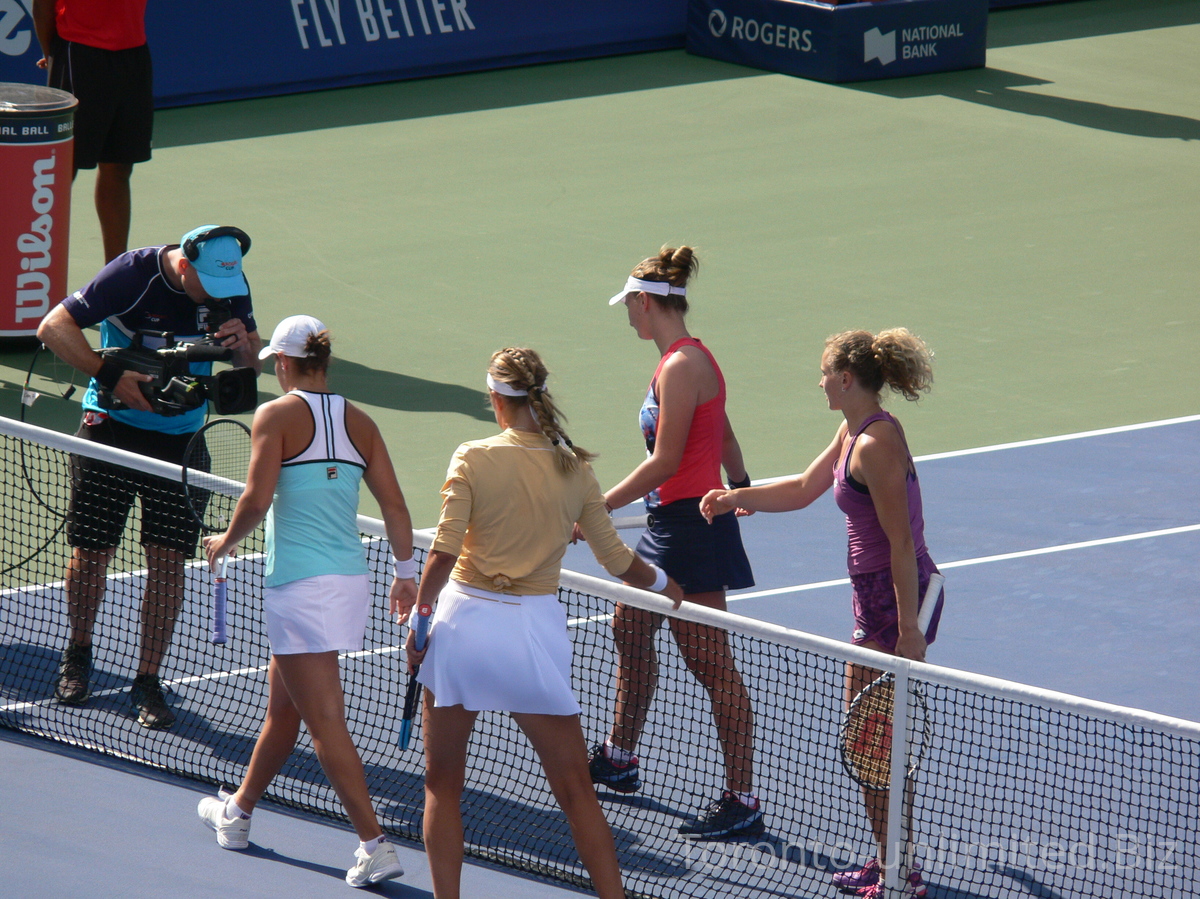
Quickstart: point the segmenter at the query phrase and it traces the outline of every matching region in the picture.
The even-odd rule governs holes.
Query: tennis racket
[[[250,431],[243,423],[232,419],[217,419],[207,424],[192,436],[185,452],[183,468],[183,488],[190,511],[205,533],[220,533],[227,529],[247,479],[251,447]],[[211,642],[219,645],[227,642],[227,617],[228,585],[226,576],[228,561],[226,557],[221,559],[220,568],[212,583],[212,619]]]
[[[839,736],[839,749],[843,765],[852,778],[869,789],[885,790],[890,786],[893,712],[894,706],[894,674],[886,672],[866,686],[852,701],[844,717]],[[909,683],[909,751],[906,777],[915,772],[927,748],[929,732],[928,711],[923,695],[916,685]],[[918,625],[923,633],[927,633],[934,612],[940,601],[945,577],[935,572],[931,577],[918,617]]]
[[[410,742],[413,719],[415,715],[418,689],[417,673],[419,672],[419,666],[409,675],[409,680],[397,743],[401,751],[407,750]],[[415,647],[419,651],[424,649],[427,637],[432,609],[428,603],[423,603],[418,608],[418,613],[415,625]]]

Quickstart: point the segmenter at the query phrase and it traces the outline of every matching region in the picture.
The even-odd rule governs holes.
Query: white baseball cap
[[[270,356],[278,354],[299,358],[308,357],[307,347],[308,338],[328,329],[321,321],[309,315],[293,315],[282,320],[274,329],[269,344],[260,350],[259,358],[264,360]]]

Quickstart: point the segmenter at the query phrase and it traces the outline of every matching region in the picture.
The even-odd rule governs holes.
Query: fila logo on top
[[[875,27],[864,33],[864,63],[878,59],[882,65],[888,65],[896,60],[896,35],[894,30],[884,34],[880,32],[879,28]]]
[[[713,36],[719,38],[723,36],[727,27],[727,19],[723,11],[715,8],[710,14],[708,20],[709,29]]]

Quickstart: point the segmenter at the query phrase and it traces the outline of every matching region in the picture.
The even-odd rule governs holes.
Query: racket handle
[[[940,572],[936,572],[931,575],[920,609],[918,619],[918,627],[922,635],[926,635],[946,579]]]
[[[415,648],[419,651],[424,650],[429,630],[432,608],[429,604],[425,603],[418,608],[418,613],[417,620],[415,624]]]
[[[224,645],[227,641],[227,609],[228,587],[226,572],[229,557],[224,557],[221,562],[220,573],[214,578],[213,589],[212,621],[211,642],[217,645]]]
[[[227,582],[225,578],[218,578],[214,581],[213,588],[212,625],[211,642],[218,645],[227,643]]]
[[[613,526],[618,530],[625,529],[645,529],[648,525],[648,515],[644,513],[640,515],[616,517],[612,519]]]

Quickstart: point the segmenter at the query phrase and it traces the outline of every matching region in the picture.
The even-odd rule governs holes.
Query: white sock
[[[757,796],[754,792],[735,792],[732,793],[741,803],[751,809],[757,809],[759,805],[759,800]]]
[[[249,819],[251,815],[243,811],[236,803],[232,796],[226,800],[224,813],[226,818],[234,818]]]
[[[372,840],[364,842],[360,841],[360,848],[368,855],[373,855],[375,851],[381,843],[386,843],[387,841],[386,835],[381,835],[381,836]]]
[[[616,747],[611,741],[611,739],[607,739],[604,744],[605,748],[605,753],[610,761],[620,767],[624,767],[630,764],[634,757],[634,752]]]

